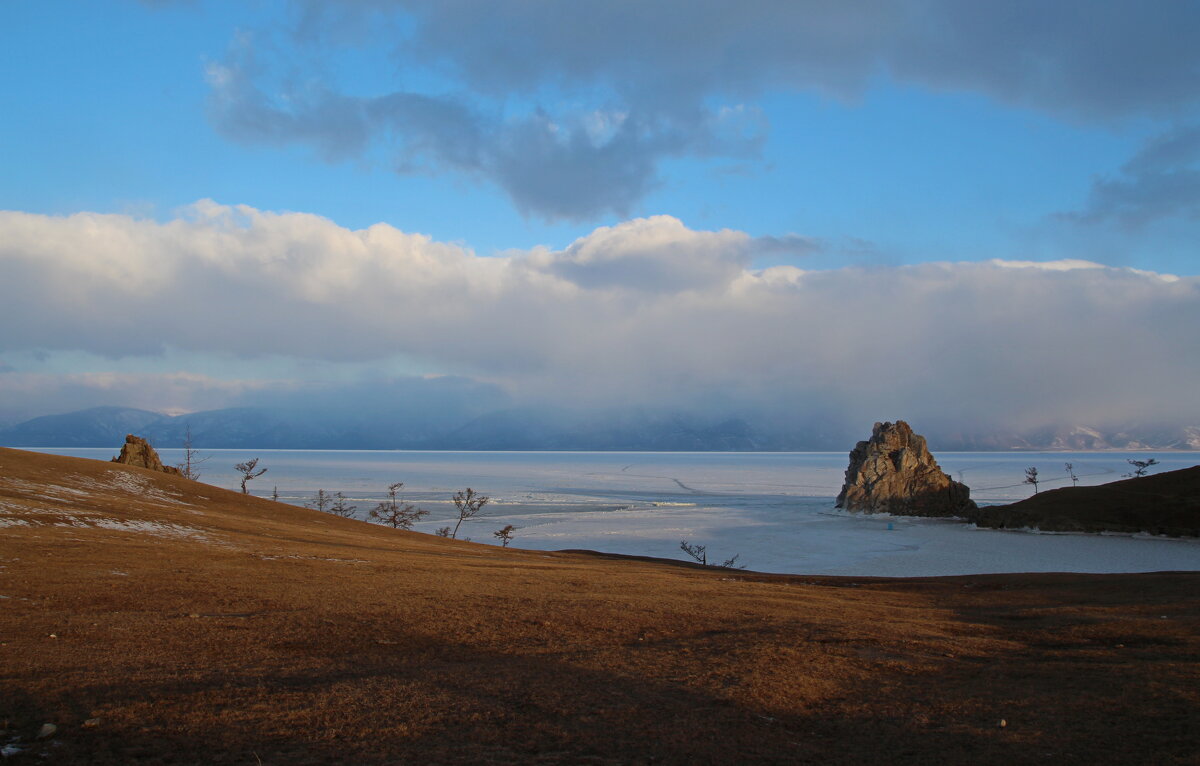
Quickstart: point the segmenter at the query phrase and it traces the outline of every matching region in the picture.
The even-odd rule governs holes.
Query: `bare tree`
[[[242,474],[241,487],[243,493],[248,495],[247,482],[266,473],[268,469],[264,468],[256,471],[256,467],[259,461],[259,457],[254,459],[241,463],[235,465],[235,470]]]
[[[402,481],[388,485],[388,499],[381,502],[373,509],[368,512],[370,518],[399,529],[411,529],[415,522],[426,516],[429,512],[402,501],[398,496],[399,491],[404,485]]]
[[[341,492],[337,492],[333,497],[333,501],[330,505],[329,512],[335,515],[345,518],[349,518],[353,517],[357,506],[347,504],[347,499]]]
[[[680,549],[703,565],[707,565],[706,545],[691,544],[685,540],[680,540]]]
[[[190,424],[187,424],[185,432],[185,438],[183,443],[184,453],[184,460],[176,466],[183,477],[196,481],[200,478],[199,466],[210,459],[209,457],[199,457],[199,451],[194,449],[192,436],[190,428]]]
[[[704,566],[709,566],[707,559],[707,546],[703,545],[689,543],[687,540],[680,540],[680,549]],[[723,568],[734,569],[745,569],[746,565],[738,565],[737,562],[741,554],[735,554],[734,556],[723,561],[719,566]]]
[[[476,494],[473,489],[467,487],[466,491],[458,491],[453,497],[453,501],[458,510],[459,516],[456,524],[450,536],[456,539],[460,527],[464,520],[477,516],[483,507],[489,502],[490,498],[486,496]]]
[[[451,527],[447,526],[439,528],[435,531],[436,536],[447,538],[451,537]]]
[[[1030,467],[1025,470],[1025,478],[1023,483],[1031,484],[1033,485],[1035,494],[1037,494],[1039,481],[1038,474],[1038,469],[1035,467]]]
[[[317,494],[309,501],[305,503],[305,507],[318,510],[326,513],[333,499],[332,495],[328,494],[322,489],[318,489]]]
[[[745,569],[747,565],[737,565],[737,561],[740,557],[740,554],[735,554],[734,556],[726,560],[720,565],[722,568],[733,569]]]
[[[514,537],[515,527],[510,524],[495,532],[492,534],[501,541],[502,547],[506,548],[513,538]]]
[[[357,506],[347,505],[347,499],[341,492],[333,493],[328,493],[319,488],[317,493],[309,501],[304,504],[306,507],[344,517],[352,517]]]
[[[1131,473],[1124,475],[1127,477],[1141,477],[1147,475],[1148,469],[1160,462],[1155,459],[1151,458],[1147,460],[1134,460],[1130,459],[1126,462],[1135,468]]]
[[[1077,486],[1078,476],[1074,472],[1073,467],[1073,463],[1067,462],[1065,464],[1065,468],[1069,476],[1073,483],[1073,486]]]

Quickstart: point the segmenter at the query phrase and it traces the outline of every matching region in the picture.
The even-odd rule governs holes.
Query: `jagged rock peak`
[[[905,421],[874,423],[871,439],[860,441],[850,453],[844,484],[837,498],[837,506],[851,510],[925,516],[956,516],[977,508],[969,498],[969,487],[952,480],[940,468],[927,447],[925,438],[915,433]]]
[[[170,474],[180,475],[180,469],[170,466],[165,466],[158,455],[149,442],[142,438],[129,433],[118,457],[112,458],[112,462],[145,468]]]

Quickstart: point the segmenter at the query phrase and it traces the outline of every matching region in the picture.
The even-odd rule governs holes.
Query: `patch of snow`
[[[180,500],[182,493],[153,486],[146,477],[137,474],[110,470],[106,472],[109,486],[147,499],[170,505],[190,505]]]
[[[69,516],[52,522],[44,522],[22,519],[0,518],[0,526],[50,526],[63,528],[92,529],[97,528],[118,531],[148,534],[163,537],[182,538],[205,542],[210,541],[209,533],[200,529],[171,523],[140,520],[125,520],[90,516],[86,517]],[[117,571],[112,574],[125,574]]]
[[[26,506],[11,504],[0,508],[0,512],[5,510],[25,516],[58,516],[64,514],[64,508],[61,504],[37,506]],[[69,507],[70,513],[84,516],[95,515],[99,513],[90,509],[76,507]],[[45,501],[49,498],[41,498]]]
[[[196,528],[164,522],[158,522],[135,520],[124,520],[105,518],[88,520],[87,525],[117,531],[141,533],[164,537],[186,538],[203,541],[208,539],[208,534],[204,531]]]
[[[87,491],[57,484],[30,481],[18,479],[8,479],[6,483],[30,496],[56,502],[71,502],[90,495]]]
[[[303,560],[326,561],[338,563],[349,563],[353,564],[364,563],[370,563],[366,560],[325,557],[307,555],[291,554],[284,555],[256,554],[256,557],[262,560],[279,560],[286,559]]]

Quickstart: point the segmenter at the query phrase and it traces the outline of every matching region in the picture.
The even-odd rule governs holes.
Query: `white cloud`
[[[1102,269],[1106,267],[1102,264],[1080,259],[1065,259],[1041,262],[993,259],[988,262],[1000,268],[1027,269],[1040,269],[1050,271],[1068,271],[1082,269]]]
[[[753,239],[744,233],[727,230],[715,232],[696,232],[688,230],[679,220],[669,216],[656,216],[632,221],[611,227],[602,227],[577,240],[562,252],[543,252],[531,265],[581,286],[673,292],[691,289],[702,289],[727,285],[746,268]]]
[[[1194,382],[1200,374],[1200,280],[1104,267],[1087,261],[950,263],[811,271],[783,265],[755,272],[747,258],[763,242],[738,231],[693,231],[672,217],[658,216],[598,229],[560,251],[541,249],[490,258],[382,224],[352,232],[316,215],[268,212],[204,201],[164,223],[115,215],[82,214],[62,217],[0,212],[0,351],[81,351],[114,357],[158,354],[167,346],[188,354],[233,354],[245,359],[295,357],[338,363],[406,357],[426,369],[498,383],[520,398],[583,405],[615,403],[682,406],[703,401],[786,414],[826,409],[864,420],[903,417],[1023,426],[1053,420],[1200,416]]]

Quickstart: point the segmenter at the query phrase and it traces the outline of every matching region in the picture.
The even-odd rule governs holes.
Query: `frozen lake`
[[[302,505],[318,488],[346,494],[358,508],[360,518],[381,499],[388,483],[405,481],[404,498],[432,512],[416,529],[430,533],[449,522],[454,512],[450,497],[467,486],[493,498],[481,516],[464,524],[459,536],[494,544],[492,532],[510,523],[516,528],[514,547],[547,550],[577,548],[684,560],[680,539],[708,546],[710,562],[740,554],[738,562],[758,571],[810,574],[908,576],[1031,571],[1110,572],[1200,570],[1200,541],[1107,535],[1063,535],[975,529],[961,522],[848,514],[833,508],[847,462],[847,453],[456,452],[361,451],[202,450],[201,481],[232,489],[239,487],[233,464],[256,456],[269,473],[251,483],[256,495],[269,496],[276,487],[281,500]],[[1081,485],[1114,481],[1130,470],[1127,459],[1158,458],[1154,473],[1200,464],[1200,453],[972,453],[937,453],[941,468],[972,487],[972,497],[982,504],[1007,502],[1029,496],[1033,489],[1022,482],[1026,466],[1039,468],[1042,490],[1070,485],[1064,463],[1071,462]],[[115,449],[44,449],[51,453],[103,459],[116,455]],[[182,460],[181,450],[164,449],[160,453],[167,464]]]

